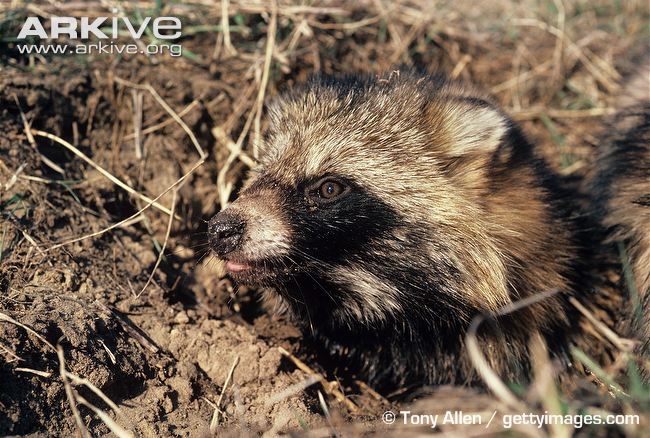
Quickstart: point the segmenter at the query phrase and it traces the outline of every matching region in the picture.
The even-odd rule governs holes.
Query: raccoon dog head
[[[401,73],[382,79],[370,77],[318,78],[278,98],[269,108],[270,126],[265,134],[259,166],[253,169],[237,200],[209,221],[210,247],[224,260],[233,279],[244,284],[273,287],[267,293],[299,319],[332,330],[405,326],[418,319],[449,326],[467,322],[476,311],[497,309],[522,292],[512,289],[516,282],[543,280],[525,278],[525,260],[532,252],[549,253],[542,242],[548,233],[539,227],[547,213],[543,194],[538,190],[530,148],[506,116],[481,94],[438,77],[424,77]],[[523,272],[512,276],[513,266]],[[544,281],[553,284],[550,273]]]

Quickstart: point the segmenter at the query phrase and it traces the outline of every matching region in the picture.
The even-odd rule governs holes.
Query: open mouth
[[[238,282],[247,285],[270,285],[284,273],[288,274],[290,270],[284,268],[270,260],[236,260],[226,260],[226,267],[231,277]]]
[[[240,273],[249,271],[253,269],[253,265],[244,262],[240,262],[228,261],[226,265],[227,268],[230,273]]]

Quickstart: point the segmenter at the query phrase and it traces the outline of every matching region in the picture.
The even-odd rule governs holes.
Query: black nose
[[[222,257],[235,250],[239,247],[244,233],[245,225],[244,221],[234,214],[227,212],[221,212],[213,217],[208,224],[208,229],[210,245],[217,254]]]

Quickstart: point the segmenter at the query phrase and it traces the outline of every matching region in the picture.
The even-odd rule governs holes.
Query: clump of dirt
[[[439,4],[434,12],[427,2],[327,2],[306,6],[282,2],[278,5],[230,1],[228,32],[222,25],[222,8],[205,2],[165,4],[160,10],[157,2],[120,2],[125,15],[182,16],[184,56],[65,56],[20,54],[13,38],[0,39],[0,359],[0,434],[70,436],[85,428],[94,436],[110,433],[109,425],[94,409],[101,409],[120,426],[141,436],[198,436],[211,434],[211,422],[223,434],[305,431],[327,435],[334,429],[352,434],[417,433],[410,429],[384,426],[379,420],[384,411],[395,408],[409,388],[380,396],[343,367],[320,359],[317,345],[305,345],[296,326],[261,307],[255,291],[234,286],[206,246],[206,221],[234,196],[255,156],[253,144],[265,127],[261,104],[285,88],[316,73],[388,71],[398,65],[431,72],[438,70],[487,87],[540,147],[555,168],[568,176],[590,166],[597,134],[621,75],[615,69],[645,34],[648,13],[640,5],[597,2],[544,7],[535,2],[492,2],[488,5]],[[27,15],[111,15],[103,4],[90,2],[86,11],[58,2],[18,2],[0,6],[0,35],[15,35]],[[413,405],[413,413],[471,408],[488,416],[495,409],[507,413],[511,407],[490,396],[459,388],[443,388]],[[179,186],[174,220],[166,239],[172,192],[135,216],[149,201],[114,184],[97,165],[138,193],[153,198],[189,173]],[[197,143],[207,155],[206,162],[194,170],[199,157]],[[55,139],[65,140],[88,161]],[[69,243],[65,242],[94,233],[98,235]],[[120,407],[116,412],[101,394]]]

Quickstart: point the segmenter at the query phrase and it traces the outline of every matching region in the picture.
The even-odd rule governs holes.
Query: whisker
[[[209,251],[210,249],[205,247],[208,245],[195,245],[191,246],[185,246],[182,248],[174,248],[176,249],[170,251],[166,251],[165,255],[177,255],[189,249],[194,250],[199,250],[198,252],[203,252],[201,251],[200,250],[204,250]]]
[[[212,252],[210,251],[206,251],[206,253],[198,259],[197,264],[201,263],[205,257],[209,255],[212,256],[213,256]],[[213,259],[209,259],[209,261]],[[216,260],[216,257],[215,258]]]
[[[315,283],[326,295],[332,302],[336,304],[336,301],[333,295],[308,271],[304,271],[305,274],[312,279]],[[292,263],[297,264],[290,256],[286,256]],[[297,285],[298,284],[296,280],[294,277],[294,281]]]

